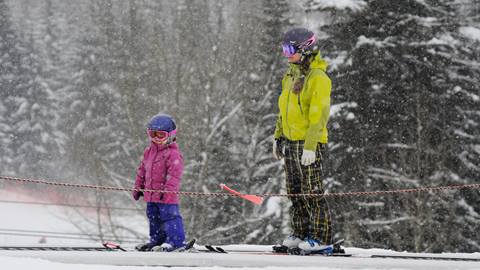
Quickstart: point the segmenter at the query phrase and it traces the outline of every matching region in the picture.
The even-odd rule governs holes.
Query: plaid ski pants
[[[317,240],[322,244],[332,244],[333,237],[331,226],[331,218],[327,201],[325,197],[289,197],[292,203],[290,210],[291,225],[294,235],[303,239],[309,237]],[[316,159],[314,163],[308,166],[301,165],[301,158],[303,151],[304,141],[292,141],[286,140],[285,147],[285,162],[284,167],[286,175],[286,186],[288,194],[311,193],[324,193],[323,185],[321,178],[323,173],[322,158],[326,153],[326,145],[318,144],[316,151]]]

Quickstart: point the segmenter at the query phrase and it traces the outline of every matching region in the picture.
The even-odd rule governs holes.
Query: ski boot
[[[306,239],[305,241],[299,244],[298,248],[289,249],[288,252],[293,255],[306,255],[317,254],[329,256],[338,255],[345,255],[345,252],[341,245],[344,241],[344,238],[332,244],[328,245],[321,245],[320,242],[314,239]]]
[[[288,250],[293,248],[297,248],[298,246],[302,241],[302,239],[294,235],[290,235],[283,241],[281,245],[277,245],[273,246],[273,252],[276,253],[288,253]]]
[[[156,252],[180,252],[193,251],[194,253],[193,248],[194,244],[196,241],[196,239],[193,239],[191,240],[183,245],[183,246],[178,247],[174,247],[172,244],[168,243],[164,243],[158,246],[155,246],[151,248],[151,251]]]
[[[175,249],[172,244],[167,243],[163,243],[160,245],[158,245],[151,248],[151,251],[154,252],[170,252],[175,250]]]
[[[308,238],[304,241],[298,244],[298,250],[291,251],[296,254],[297,254],[298,251],[299,255],[320,254],[329,255],[333,254],[333,249],[334,251],[333,245],[324,245],[320,244],[320,241],[310,238]]]

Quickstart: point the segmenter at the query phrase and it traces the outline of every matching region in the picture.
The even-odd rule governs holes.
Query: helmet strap
[[[312,53],[311,51],[302,51],[301,53],[301,57],[299,62],[297,63],[301,66],[305,66],[306,65],[308,67],[311,57]]]
[[[298,62],[303,63],[308,60],[309,56],[313,55],[311,50],[300,49],[302,50],[299,50],[299,52],[301,55],[300,61]]]

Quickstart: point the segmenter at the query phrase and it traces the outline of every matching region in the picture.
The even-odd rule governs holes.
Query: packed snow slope
[[[242,251],[253,251],[262,252],[270,250],[272,246],[264,245],[231,245],[222,247],[232,252],[228,254],[204,253],[149,253],[110,251],[112,252],[98,251],[0,251],[0,269],[17,269],[54,270],[58,269],[79,270],[91,270],[110,269],[114,270],[163,268],[170,267],[177,269],[183,269],[193,267],[197,270],[208,269],[225,269],[240,268],[245,270],[252,269],[301,269],[310,268],[326,270],[339,269],[439,269],[480,270],[480,261],[447,261],[441,260],[368,258],[373,254],[406,255],[408,253],[377,249],[362,249],[350,247],[346,247],[346,252],[354,255],[354,257],[299,256],[252,254],[238,253]],[[27,246],[83,246],[100,247],[101,243],[82,237],[82,231],[72,223],[64,207],[48,205],[37,205],[13,203],[8,201],[33,201],[36,196],[25,194],[16,194],[0,189],[0,195],[4,202],[0,202],[0,212],[2,216],[0,223],[0,246],[22,245]],[[430,255],[441,257],[476,258],[480,260],[480,253],[462,254],[412,254],[413,256]],[[133,244],[125,246],[131,249]],[[146,230],[146,224],[136,226],[145,226]]]

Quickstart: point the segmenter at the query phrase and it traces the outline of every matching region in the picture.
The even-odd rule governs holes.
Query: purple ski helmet
[[[147,126],[147,133],[151,140],[152,141],[159,144],[169,144],[175,141],[176,137],[176,123],[170,115],[164,114],[158,114],[151,118]]]
[[[315,34],[311,31],[305,28],[295,28],[288,31],[284,34],[282,42],[282,46],[283,52],[286,57],[291,57],[296,53],[307,54],[311,54],[315,47],[316,43],[316,38]]]

